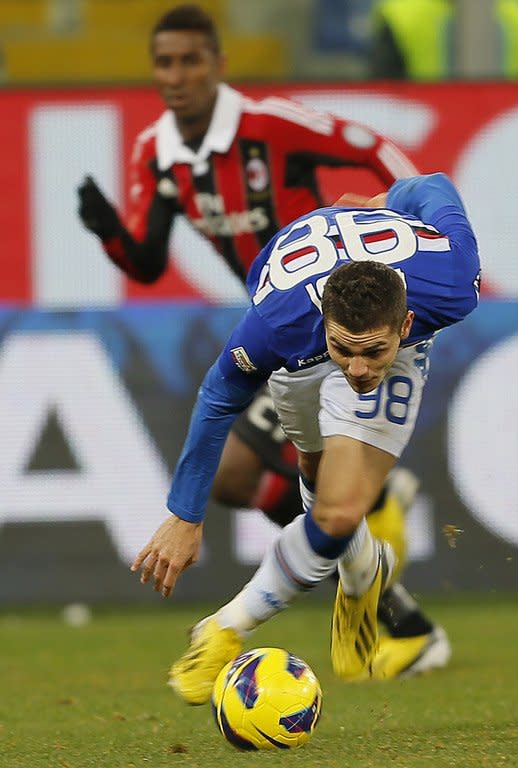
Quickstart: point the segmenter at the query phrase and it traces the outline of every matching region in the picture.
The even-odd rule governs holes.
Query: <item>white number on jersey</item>
[[[310,216],[303,222],[297,222],[277,241],[261,273],[258,288],[252,302],[257,305],[274,289],[285,291],[317,275],[330,272],[341,256],[332,236],[337,235],[343,244],[347,257],[353,261],[374,260],[388,265],[411,258],[417,250],[417,237],[410,223],[386,210],[376,210],[376,220],[364,222],[355,221],[354,215],[365,211],[340,211],[335,216],[336,228],[321,213]],[[307,283],[306,289],[311,299],[319,309],[322,293],[328,273],[314,283]],[[380,214],[386,217],[386,221],[379,221]],[[411,220],[414,225],[422,222]],[[398,271],[404,280],[403,273]]]

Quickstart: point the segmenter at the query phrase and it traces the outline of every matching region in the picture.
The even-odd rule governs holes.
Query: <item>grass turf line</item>
[[[448,629],[455,654],[448,669],[407,681],[345,685],[333,677],[328,653],[330,606],[314,602],[301,603],[261,628],[246,646],[271,645],[283,646],[307,660],[317,674],[324,690],[323,717],[311,742],[295,752],[241,753],[227,745],[215,728],[208,706],[192,708],[183,705],[165,685],[168,666],[185,648],[187,628],[208,610],[204,607],[184,608],[171,601],[153,609],[93,610],[92,622],[76,629],[62,623],[59,610],[0,612],[0,766],[8,768],[132,768],[137,766],[203,768],[265,765],[304,768],[444,768],[505,768],[518,765],[518,690],[516,658],[518,619],[516,595],[450,596],[425,603],[431,615]]]

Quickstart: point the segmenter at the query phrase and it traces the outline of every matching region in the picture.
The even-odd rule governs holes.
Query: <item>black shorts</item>
[[[298,478],[295,448],[285,436],[275,411],[271,397],[267,387],[263,387],[257,394],[250,406],[235,421],[232,430],[243,442],[257,454],[268,469],[289,478]]]

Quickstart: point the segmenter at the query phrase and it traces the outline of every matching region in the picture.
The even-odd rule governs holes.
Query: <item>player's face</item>
[[[383,381],[397,354],[401,341],[407,338],[410,332],[413,318],[413,313],[409,311],[399,333],[388,326],[383,327],[356,334],[330,318],[326,322],[326,336],[328,350],[331,358],[341,369],[350,386],[360,395],[374,390]]]
[[[152,58],[154,78],[166,106],[173,111],[180,124],[198,123],[209,122],[216,96],[217,87],[223,72],[223,58],[214,52],[206,35],[196,31],[162,31],[156,34],[152,42]]]

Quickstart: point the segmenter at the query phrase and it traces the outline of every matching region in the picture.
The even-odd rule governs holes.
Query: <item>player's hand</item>
[[[382,208],[386,206],[386,201],[387,193],[384,192],[372,197],[369,197],[353,193],[344,193],[334,204],[334,206],[342,206],[350,208]]]
[[[83,182],[78,188],[79,202],[78,213],[85,227],[97,235],[103,240],[109,239],[115,235],[120,227],[119,219],[116,211],[113,206],[109,203],[92,177],[87,176]]]
[[[139,553],[131,566],[132,571],[138,571],[142,566],[141,583],[145,584],[153,577],[155,591],[161,591],[164,597],[168,597],[174,589],[178,577],[185,569],[198,560],[202,542],[203,523],[189,523],[171,514],[161,526],[156,531],[149,542]]]

